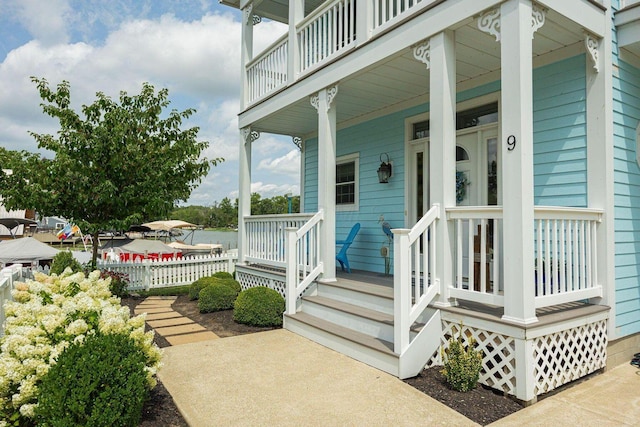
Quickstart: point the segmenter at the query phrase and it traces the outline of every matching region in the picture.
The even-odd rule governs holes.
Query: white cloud
[[[299,185],[295,184],[266,184],[262,182],[253,182],[251,185],[251,193],[260,193],[263,198],[268,198],[276,196],[281,196],[289,193],[293,195],[299,195],[300,191]],[[230,193],[230,198],[234,199],[238,197],[239,192],[236,190]]]
[[[46,78],[53,87],[64,80],[70,81],[73,109],[93,102],[98,91],[117,99],[121,90],[137,95],[143,82],[149,82],[157,88],[169,87],[170,107],[180,110],[193,106],[198,110],[183,126],[200,126],[199,139],[209,141],[210,145],[203,155],[209,158],[223,157],[226,161],[215,167],[192,194],[189,203],[208,205],[225,197],[237,197],[239,134],[237,116],[239,110],[240,60],[240,23],[237,19],[239,14],[225,7],[224,12],[210,12],[212,4],[197,0],[182,0],[179,7],[163,2],[163,15],[157,11],[158,2],[150,0],[121,1],[115,0],[105,3],[101,0],[27,0],[0,0],[0,10],[14,14],[11,18],[4,17],[0,22],[20,23],[32,36],[31,40],[21,33],[22,41],[11,46],[0,68],[0,112],[0,145],[6,149],[36,151],[36,142],[27,132],[55,134],[59,127],[58,122],[42,113],[40,98],[30,76]],[[286,181],[297,183],[299,163],[295,158],[291,138],[264,134],[253,144],[254,180],[252,191],[258,191],[266,197],[299,191],[297,184],[282,184]],[[254,52],[259,52],[286,32],[286,25],[265,21],[255,27]],[[273,173],[274,169],[286,174]]]
[[[72,10],[69,4],[68,0],[49,0],[45,1],[37,0],[15,0],[6,3],[7,10],[38,40],[42,43],[51,46],[61,43],[65,43],[69,40],[68,27],[68,22],[71,17]]]
[[[290,151],[284,156],[273,159],[264,159],[259,163],[258,168],[260,170],[265,170],[271,173],[286,175],[296,178],[299,176],[300,170],[300,152],[297,148]]]

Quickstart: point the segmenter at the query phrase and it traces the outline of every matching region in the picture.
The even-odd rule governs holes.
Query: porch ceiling
[[[412,47],[407,46],[379,62],[360,70],[356,70],[340,79],[338,93],[334,101],[337,107],[337,121],[339,127],[363,121],[388,112],[421,104],[428,101],[429,89],[429,71],[425,64],[414,58]],[[478,29],[477,20],[470,18],[455,26],[457,83],[459,91],[500,79],[500,43],[492,36]],[[545,23],[535,34],[533,41],[534,66],[549,60],[584,51],[584,32],[580,26],[552,10],[548,10]],[[253,122],[251,128],[262,132],[304,137],[313,136],[317,131],[317,112],[306,96],[298,101]],[[321,68],[303,79],[314,79],[323,73],[325,69]],[[346,54],[338,61],[348,61],[358,50]],[[273,98],[281,97],[282,93],[274,94]],[[305,84],[303,80],[295,84]],[[401,27],[393,31],[402,31]],[[388,37],[391,33],[380,37]]]
[[[283,23],[288,23],[289,4],[289,0],[255,0],[253,3],[253,13],[258,16],[262,17]],[[324,2],[324,0],[305,0],[304,4],[305,10],[304,14],[305,16],[309,14]],[[237,9],[241,9],[248,2],[243,0],[220,0],[220,3]]]

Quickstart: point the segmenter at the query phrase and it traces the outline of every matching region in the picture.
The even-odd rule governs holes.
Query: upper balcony
[[[243,86],[241,127],[250,124],[263,131],[301,135],[313,130],[304,125],[306,116],[315,124],[311,111],[298,111],[309,107],[297,106],[288,119],[283,117],[279,123],[296,123],[275,129],[262,121],[266,114],[271,116],[275,110],[249,113],[270,97],[282,98],[278,108],[288,106],[318,90],[313,83],[293,96],[281,96],[291,92],[298,82],[323,81],[325,86],[340,80],[341,94],[351,91],[361,97],[367,93],[375,93],[375,99],[362,100],[363,109],[350,113],[343,107],[340,114],[350,114],[345,120],[370,113],[374,110],[406,100],[390,99],[402,93],[414,98],[428,96],[428,87],[422,87],[428,72],[417,58],[414,48],[439,32],[448,29],[456,32],[458,83],[469,82],[480,77],[499,79],[500,61],[500,45],[490,33],[479,28],[481,16],[500,6],[501,0],[327,0],[297,0],[295,4],[282,0],[265,0],[253,3],[248,0],[221,0],[226,4],[243,10]],[[586,32],[600,39],[606,34],[605,6],[601,0],[538,0],[533,2],[535,10],[543,10],[546,16],[545,25],[538,29],[534,41],[534,57],[540,59],[562,49],[584,50]],[[252,25],[254,15],[289,24],[289,30],[258,55],[252,53]],[[331,70],[338,70],[325,78],[315,79]]]

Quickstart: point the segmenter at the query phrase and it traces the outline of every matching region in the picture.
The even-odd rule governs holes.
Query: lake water
[[[224,250],[232,249],[236,249],[238,245],[238,231],[220,231],[198,230],[193,231],[193,243],[191,240],[191,236],[188,231],[178,238],[189,244],[204,243],[222,244]]]

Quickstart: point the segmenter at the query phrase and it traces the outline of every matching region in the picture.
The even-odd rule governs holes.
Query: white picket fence
[[[4,308],[5,302],[12,300],[11,292],[16,281],[22,280],[22,264],[15,264],[0,270],[0,336],[4,335],[5,310]]]
[[[129,281],[128,290],[132,291],[186,285],[190,284],[199,278],[209,276],[217,272],[223,271],[233,273],[238,258],[237,251],[229,251],[218,255],[213,254],[172,260],[143,260],[131,262],[111,262],[103,260],[98,261],[98,269],[122,273],[127,275]]]

